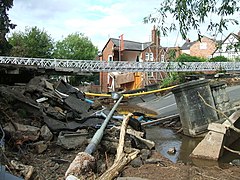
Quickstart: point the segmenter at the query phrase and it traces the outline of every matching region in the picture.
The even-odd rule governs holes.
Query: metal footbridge
[[[162,72],[187,72],[210,71],[217,71],[221,70],[230,71],[240,71],[240,62],[144,62],[122,61],[112,61],[110,62],[94,60],[77,60],[55,59],[33,58],[16,57],[12,57],[0,56],[0,64],[10,65],[33,66],[39,69],[47,69],[60,71],[79,72]]]

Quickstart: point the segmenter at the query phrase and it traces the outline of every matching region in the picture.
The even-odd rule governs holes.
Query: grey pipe
[[[96,150],[97,146],[100,142],[103,136],[104,130],[106,127],[114,112],[119,104],[123,98],[123,97],[122,95],[114,105],[110,112],[109,113],[101,126],[96,132],[88,145],[85,150],[86,153],[91,154]]]

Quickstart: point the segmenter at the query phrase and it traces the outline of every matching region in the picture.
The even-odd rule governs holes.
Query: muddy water
[[[193,138],[179,134],[176,133],[171,129],[162,128],[158,126],[154,126],[146,128],[146,138],[155,142],[155,149],[162,154],[162,155],[170,160],[175,163],[177,162],[181,162],[187,164],[193,164],[197,166],[221,166],[225,164],[230,162],[235,159],[239,159],[239,155],[235,154],[225,151],[224,152],[223,156],[218,160],[220,161],[211,161],[199,159],[193,159],[189,158],[189,156],[193,150],[202,139],[203,138]],[[236,141],[233,145],[230,146],[232,149],[240,151],[240,141]],[[174,154],[169,154],[168,151],[171,147],[176,149],[176,153]]]
[[[149,127],[146,129],[146,133],[147,139],[154,141],[156,143],[155,147],[157,151],[161,153],[162,155],[170,160],[175,163],[177,162],[190,163],[192,162],[190,158],[189,157],[190,154],[197,145],[201,140],[200,138],[192,138],[175,133],[172,129],[161,128],[158,126],[151,126],[153,127]],[[176,153],[174,154],[169,154],[168,151],[171,147],[176,149]]]
[[[190,158],[189,157],[190,154],[196,146],[201,140],[200,138],[191,138],[183,135],[177,134],[171,129],[161,128],[157,126],[154,126],[146,128],[146,133],[147,139],[154,141],[156,150],[162,154],[162,155],[170,160],[175,163],[177,162],[190,163],[192,162]],[[176,149],[176,153],[174,154],[169,154],[168,151],[171,147]]]

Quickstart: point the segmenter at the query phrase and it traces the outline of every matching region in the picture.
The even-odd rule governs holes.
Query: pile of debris
[[[51,83],[42,77],[34,77],[27,85],[21,84],[13,86],[0,86],[0,133],[1,165],[12,174],[27,179],[63,179],[70,163],[78,153],[84,150],[89,142],[96,132],[102,125],[110,113],[110,106],[106,107],[97,99],[90,99],[86,98],[85,94],[62,80],[56,83]],[[95,159],[95,165],[89,172],[84,174],[84,177],[92,176],[97,177],[104,173],[113,163],[113,159],[117,151],[120,131],[120,127],[125,117],[115,111],[107,125],[100,143],[96,151],[92,154]],[[154,142],[145,139],[145,132],[140,123],[137,119],[129,114],[129,120],[124,141],[124,152],[131,152],[132,149],[137,149],[139,160],[142,164],[151,156],[151,150],[155,146]]]

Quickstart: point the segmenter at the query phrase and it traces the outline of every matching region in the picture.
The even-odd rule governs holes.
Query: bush
[[[240,57],[236,57],[235,60],[235,62],[240,62]]]
[[[228,62],[229,61],[226,57],[222,56],[217,56],[212,58],[208,61],[211,62]]]
[[[187,54],[182,54],[175,60],[178,62],[203,62],[207,61],[207,59],[199,57],[193,56],[191,56]]]
[[[184,77],[184,75],[183,74],[185,73],[180,73],[174,72],[173,73],[169,73],[168,76],[163,79],[160,85],[161,88],[163,88],[175,85],[183,82],[184,80],[183,81]]]

